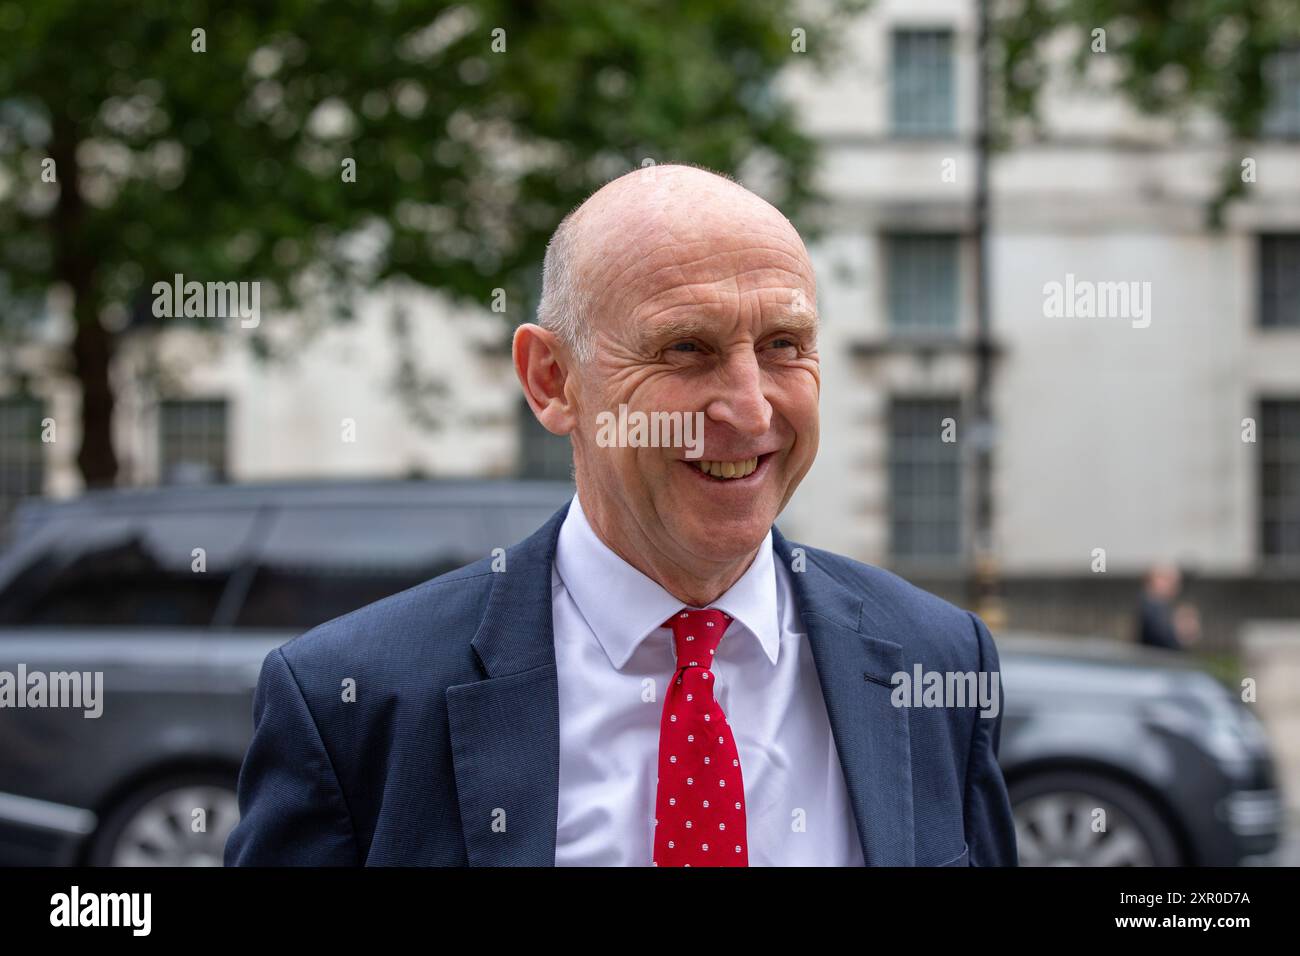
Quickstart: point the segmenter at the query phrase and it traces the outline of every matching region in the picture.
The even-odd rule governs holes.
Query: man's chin
[[[655,496],[659,518],[672,541],[685,552],[711,562],[724,562],[749,558],[764,540],[774,521],[781,503],[777,487],[782,474],[766,460],[753,475],[738,479],[713,478],[701,474],[694,462],[679,461],[673,463],[671,480],[663,488],[664,493]]]
[[[714,520],[705,520],[705,516],[693,514],[688,524],[669,524],[670,534],[688,552],[711,562],[738,561],[750,557],[763,541],[771,527],[771,521],[764,522],[762,518],[752,512],[748,515],[729,518],[720,516]]]

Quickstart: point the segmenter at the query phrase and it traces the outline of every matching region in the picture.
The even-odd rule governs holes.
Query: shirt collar
[[[615,668],[621,670],[641,642],[683,607],[683,603],[614,552],[597,535],[587,519],[575,494],[560,530],[556,548],[555,571]],[[779,647],[779,626],[776,579],[770,529],[749,568],[725,593],[709,605],[730,614],[742,631],[757,639],[770,662],[776,665]]]

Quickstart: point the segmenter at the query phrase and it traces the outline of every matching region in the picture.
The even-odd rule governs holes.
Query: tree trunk
[[[81,443],[77,457],[77,462],[87,488],[110,487],[115,483],[118,465],[112,442],[112,429],[114,398],[109,375],[113,348],[112,336],[100,323],[93,300],[88,298],[84,304],[79,296],[76,309],[77,326],[72,348],[75,371],[81,386]]]
[[[99,321],[99,301],[93,254],[83,246],[85,206],[80,192],[76,148],[81,136],[74,122],[62,115],[53,117],[51,149],[61,190],[53,219],[56,276],[70,287],[75,298],[74,313],[76,328],[71,346],[72,365],[81,387],[81,444],[76,458],[86,488],[113,486],[116,480],[118,465],[112,442],[112,421],[114,401],[110,378],[110,366],[114,348],[113,336]]]

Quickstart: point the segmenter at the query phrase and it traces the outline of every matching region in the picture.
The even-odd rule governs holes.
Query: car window
[[[232,573],[244,556],[255,517],[247,511],[128,514],[69,513],[42,526],[20,547],[17,566],[11,567],[0,594],[0,624],[37,626],[82,625],[160,627],[202,627],[210,624]]]
[[[256,572],[235,623],[236,627],[306,629],[482,557],[492,549],[484,538],[493,522],[480,510],[372,506],[327,509],[287,508],[274,515],[260,546]]]

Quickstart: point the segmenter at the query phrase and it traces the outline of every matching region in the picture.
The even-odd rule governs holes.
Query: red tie
[[[711,666],[715,650],[732,619],[718,609],[684,610],[663,623],[673,631],[678,666],[665,696],[660,735],[653,863],[660,866],[749,866],[742,775],[733,733],[719,704],[714,700]]]

